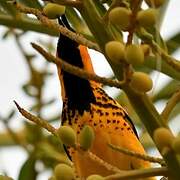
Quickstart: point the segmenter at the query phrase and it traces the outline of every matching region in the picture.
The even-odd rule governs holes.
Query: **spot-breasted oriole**
[[[139,141],[136,130],[132,122],[127,113],[115,100],[108,96],[102,88],[100,84],[87,80],[81,78],[64,71],[58,66],[58,72],[61,84],[62,97],[63,101],[62,123],[71,126],[76,132],[78,136],[84,125],[89,125],[94,128],[95,135],[95,139],[90,150],[92,152],[106,162],[110,163],[112,165],[117,167],[122,170],[130,170],[150,167],[150,163],[146,161],[127,155],[112,150],[107,144],[110,143],[141,154],[145,154],[144,148]],[[88,72],[94,73],[92,63],[86,47],[79,44],[75,41],[61,34],[57,46],[57,56],[72,65],[82,68]],[[70,155],[75,166],[78,176],[83,179],[92,174],[99,174],[103,176],[113,174],[97,162],[90,159],[86,154],[80,153],[77,151],[70,150]],[[59,19],[59,23],[71,30],[73,30],[70,26],[64,14]],[[148,179],[154,179],[153,177]]]

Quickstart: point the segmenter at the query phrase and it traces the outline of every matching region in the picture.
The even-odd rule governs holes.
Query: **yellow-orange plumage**
[[[78,134],[84,125],[88,125],[92,126],[95,132],[95,139],[92,148],[89,150],[105,161],[119,168],[119,169],[128,170],[144,168],[150,167],[150,163],[121,153],[113,151],[107,144],[109,143],[140,153],[145,154],[144,150],[128,121],[126,113],[120,105],[106,94],[101,88],[93,84],[92,83],[93,90],[98,104],[91,104],[90,112],[84,112],[83,116],[76,112],[74,113],[68,112],[72,115],[66,114],[66,106],[64,106],[63,113],[64,119],[68,120],[68,115],[70,119],[71,117],[72,126]],[[95,174],[97,173],[104,176],[114,173],[108,171],[102,166],[92,160],[85,154],[80,153],[77,151],[71,151],[72,160],[74,161],[78,175],[84,178],[91,174]]]

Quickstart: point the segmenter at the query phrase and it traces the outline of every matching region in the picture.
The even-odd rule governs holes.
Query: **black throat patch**
[[[81,115],[85,112],[83,111],[89,111],[90,107],[90,103],[95,103],[95,97],[94,95],[89,81],[78,77],[64,71],[62,71],[63,75],[64,84],[66,95],[66,97],[68,101],[68,109],[72,110],[73,111],[78,110]],[[83,68],[83,63],[81,57],[79,47],[78,49],[79,44],[76,42],[63,35],[60,35],[60,36],[57,47],[57,55],[65,61],[70,64],[79,67],[79,68]]]

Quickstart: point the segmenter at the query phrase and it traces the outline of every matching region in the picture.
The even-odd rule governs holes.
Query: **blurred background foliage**
[[[44,112],[48,108],[52,108],[52,105],[60,99],[45,99],[44,96],[45,85],[48,78],[51,77],[57,76],[57,74],[51,71],[47,62],[44,62],[41,68],[37,68],[36,63],[39,57],[34,53],[28,52],[22,43],[22,39],[28,35],[28,32],[42,33],[54,37],[47,40],[38,39],[39,43],[43,45],[50,52],[55,53],[54,38],[58,36],[59,32],[43,25],[33,16],[20,13],[8,0],[0,0],[0,25],[4,26],[3,32],[1,35],[1,44],[9,38],[14,38],[17,46],[19,49],[26,64],[27,70],[29,74],[28,80],[22,86],[22,91],[25,93],[27,97],[31,98],[33,103],[28,108],[31,112],[39,117],[44,118],[49,122],[55,124],[60,124],[60,116],[61,112],[60,108],[56,113],[44,117]],[[28,155],[26,160],[22,165],[19,173],[18,180],[32,179],[30,180],[37,179],[38,174],[43,171],[53,168],[58,162],[61,162],[61,148],[56,138],[46,132],[41,128],[34,124],[24,121],[23,126],[16,130],[12,129],[9,125],[11,121],[18,121],[19,117],[13,108],[4,115],[2,115],[0,110],[0,121],[5,127],[4,131],[0,131],[0,149],[6,147],[11,148],[15,146],[20,146]],[[171,68],[167,67],[165,69],[169,69],[167,75],[170,77],[168,82],[164,83],[158,90],[154,89],[150,94],[152,100],[155,105],[162,101],[164,105],[170,97],[180,88],[180,72],[174,72]],[[116,93],[115,97],[127,110],[137,127],[138,127],[141,141],[147,150],[151,150],[155,148],[153,142],[144,128],[128,99],[124,92]],[[75,9],[68,7],[66,10],[66,14],[73,27],[77,32],[82,34],[87,38],[94,41],[94,37],[90,32],[85,22],[80,15]],[[162,40],[160,46],[164,43],[167,47],[169,54],[172,55],[178,51],[180,43],[180,32],[176,32],[176,34],[172,34],[170,38],[165,41]],[[16,0],[26,6],[41,10],[46,2],[39,0]],[[103,16],[112,2],[111,0],[104,1],[96,0],[96,7]],[[156,65],[151,58],[140,70],[150,74],[153,74],[156,69]],[[177,118],[180,113],[180,103],[178,103],[170,115],[169,123],[176,120],[178,124]],[[168,3],[160,10],[161,14],[165,13]],[[1,57],[1,61],[8,61]],[[163,73],[163,69],[159,69],[157,70]],[[117,32],[115,29],[114,31],[115,35]],[[6,174],[6,170],[2,173]],[[159,18],[162,22],[162,17]],[[38,164],[41,168],[38,168]]]

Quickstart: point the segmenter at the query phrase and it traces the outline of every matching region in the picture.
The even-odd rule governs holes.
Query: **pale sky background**
[[[13,100],[17,100],[24,108],[28,108],[32,103],[32,99],[27,97],[22,91],[21,86],[29,78],[25,63],[23,58],[17,47],[13,38],[9,37],[8,39],[4,40],[0,40],[0,115],[6,116],[8,111],[14,107]],[[17,147],[18,148],[0,148],[0,174],[5,170],[8,174],[16,180],[21,165],[25,160],[27,156],[25,152],[21,148]],[[171,0],[170,4],[167,11],[162,27],[162,35],[166,39],[176,32],[180,31],[180,0]],[[99,75],[106,76],[111,74],[112,72],[103,58],[102,54],[98,54],[91,51],[94,67]],[[52,77],[54,78],[49,78],[47,84],[45,88],[45,97],[48,99],[52,97],[58,98],[60,92],[59,88],[59,84],[57,76]],[[37,41],[39,39],[47,40],[50,38],[43,35],[38,34],[34,33],[28,33],[23,39],[23,45],[27,50],[29,52],[35,52],[29,43]],[[157,87],[158,88],[162,86],[162,82],[169,80],[166,76],[157,74],[153,74],[153,80],[156,81]],[[61,102],[56,102],[56,105],[46,111],[45,114],[52,114],[58,111],[61,107]],[[17,129],[21,126],[20,115],[18,114],[18,118],[14,119],[10,126],[14,129]],[[41,175],[37,180],[41,180],[48,179],[46,177],[50,175],[50,172],[46,172]],[[180,123],[178,127],[177,122],[175,127],[172,123],[173,130],[177,133],[180,131]],[[115,94],[118,91],[114,88],[107,88],[108,92]],[[42,62],[44,62],[40,56],[40,61],[36,60],[37,66],[41,67]],[[56,67],[51,64],[50,68],[52,72],[56,73]],[[173,55],[178,59],[180,59],[180,51]],[[161,103],[157,105],[159,111],[161,111],[163,107]],[[3,124],[0,121],[0,132],[4,130]],[[0,36],[5,29],[0,25]],[[58,38],[54,38],[55,44]]]

